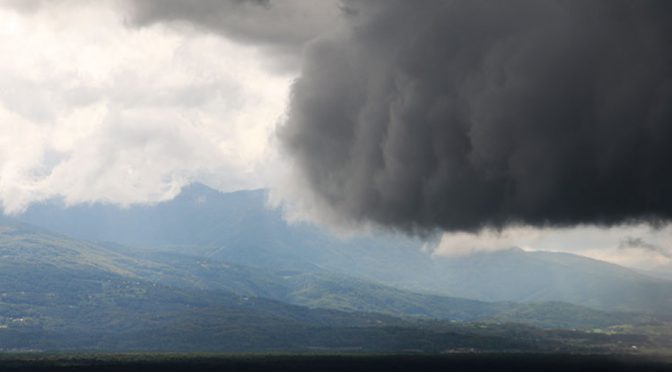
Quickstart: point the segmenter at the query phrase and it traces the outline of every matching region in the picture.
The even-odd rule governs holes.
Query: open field
[[[672,358],[661,356],[617,355],[537,354],[482,354],[470,353],[443,355],[322,355],[304,354],[300,355],[278,354],[172,354],[5,354],[0,356],[0,370],[5,371],[204,371],[347,371],[351,372],[379,370],[383,371],[500,371],[504,370],[531,371],[672,371]]]

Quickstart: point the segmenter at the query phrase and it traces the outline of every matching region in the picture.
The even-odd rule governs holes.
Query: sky
[[[422,235],[440,235],[435,254],[452,255],[517,246],[530,250],[567,251],[645,269],[672,269],[672,231],[666,224],[672,216],[672,198],[665,197],[672,188],[672,107],[672,60],[669,4],[659,1],[595,1],[590,3],[518,0],[499,4],[471,1],[245,0],[184,2],[176,0],[0,0],[0,91],[0,203],[5,213],[20,213],[32,203],[59,197],[69,204],[100,202],[119,204],[154,203],[174,197],[188,183],[201,182],[222,191],[270,188],[274,205],[286,208],[288,219],[310,220],[342,231],[370,225]]]

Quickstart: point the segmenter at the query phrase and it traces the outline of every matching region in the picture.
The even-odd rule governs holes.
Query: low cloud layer
[[[513,224],[540,226],[611,225],[624,223],[669,221],[672,216],[672,105],[672,3],[668,1],[592,1],[518,0],[503,2],[477,1],[453,1],[353,0],[346,3],[349,32],[322,39],[307,50],[301,77],[294,83],[288,121],[278,134],[294,166],[294,177],[277,195],[290,205],[323,220],[352,225],[367,222],[409,231],[474,231],[484,228],[498,229]]]
[[[518,226],[506,228],[500,231],[486,230],[475,233],[458,232],[442,234],[440,239],[434,244],[427,244],[426,248],[432,251],[435,256],[462,256],[509,249],[516,247],[528,251],[550,251],[577,254],[629,267],[658,272],[668,272],[672,264],[672,253],[669,249],[672,235],[672,226],[659,228],[643,225],[631,225],[629,226],[617,226],[610,228],[602,228],[594,226],[581,226],[569,228],[539,228]]]

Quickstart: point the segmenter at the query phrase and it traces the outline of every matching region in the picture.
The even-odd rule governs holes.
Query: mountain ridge
[[[428,307],[438,311],[442,301],[447,301],[447,309],[458,315],[462,311],[471,317],[463,320],[477,320],[481,311],[482,325],[459,322],[414,318],[411,313],[398,310],[405,318],[367,310],[384,309],[384,305],[368,299],[367,294],[375,294],[386,303],[397,298],[376,285],[371,291],[357,282],[353,286],[341,277],[333,277],[333,283],[340,288],[328,288],[313,278],[307,278],[311,290],[323,285],[316,293],[354,297],[369,303],[371,309],[338,309],[323,303],[298,305],[254,295],[257,286],[266,284],[234,271],[232,277],[248,284],[253,291],[248,294],[228,291],[226,287],[206,289],[187,282],[182,286],[170,285],[167,277],[180,278],[183,273],[170,262],[160,262],[125,256],[94,243],[78,241],[21,225],[20,229],[5,229],[0,234],[0,350],[172,351],[270,351],[277,350],[308,351],[315,347],[328,350],[397,351],[412,349],[433,352],[459,347],[469,347],[482,350],[573,350],[582,337],[595,337],[580,332],[566,333],[510,323],[540,315],[548,316],[548,307],[539,311],[527,305],[489,304],[459,299],[436,299],[429,303],[426,296],[412,294],[407,305]],[[584,323],[558,324],[556,319],[540,319],[539,325],[555,328],[563,326],[582,327],[608,326],[636,320],[627,314],[607,314],[571,306],[558,319],[571,319],[587,315]],[[198,259],[197,266],[222,274],[222,269],[236,265]],[[601,337],[606,347],[613,348],[624,335]],[[315,273],[283,273],[292,280],[302,280]],[[193,271],[197,270],[183,257],[175,257]],[[212,283],[229,284],[216,277],[210,278]],[[512,310],[528,312],[520,315],[506,313]],[[280,276],[270,276],[273,281],[280,281]],[[550,304],[551,308],[558,309],[558,304]]]
[[[375,282],[405,290],[488,301],[538,302],[559,301],[605,310],[669,313],[672,308],[672,282],[649,277],[623,267],[566,253],[506,251],[477,253],[464,257],[450,257],[434,256],[421,250],[422,242],[416,239],[394,234],[360,236],[345,240],[331,236],[319,228],[305,224],[289,225],[283,220],[281,211],[267,208],[265,190],[222,193],[198,183],[186,188],[173,200],[149,206],[133,206],[123,209],[107,205],[85,205],[66,208],[54,202],[32,206],[18,219],[80,239],[110,241],[150,251],[168,251],[239,264],[263,270],[272,269],[296,270],[316,273],[324,271]]]
[[[0,234],[0,266],[5,270],[0,274],[5,284],[0,286],[7,293],[29,292],[50,293],[44,289],[58,282],[75,295],[90,288],[86,285],[80,290],[72,286],[74,280],[101,282],[100,289],[110,280],[127,283],[145,282],[147,286],[173,287],[179,291],[194,290],[206,293],[227,293],[237,296],[261,298],[313,309],[328,309],[358,313],[375,313],[407,319],[435,319],[457,321],[523,322],[546,328],[591,328],[631,322],[644,318],[634,314],[601,312],[574,305],[553,303],[539,304],[490,303],[481,301],[409,292],[376,283],[332,273],[319,272],[261,270],[216,260],[182,254],[161,252],[138,252],[134,255],[123,253],[95,243],[78,241],[42,230],[32,231],[25,224],[22,229]],[[550,315],[556,307],[563,307],[563,311]],[[29,278],[37,274],[45,283]]]

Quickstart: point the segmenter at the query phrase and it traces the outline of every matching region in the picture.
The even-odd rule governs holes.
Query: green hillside
[[[395,351],[414,350],[435,352],[455,349],[551,351],[620,350],[625,342],[650,347],[657,345],[645,335],[626,331],[655,325],[656,321],[636,314],[606,313],[567,304],[551,303],[535,304],[491,303],[415,293],[326,272],[257,269],[201,257],[145,251],[133,255],[134,249],[79,241],[38,229],[4,218],[0,226],[0,350],[181,351]],[[620,330],[609,334],[545,330],[541,328],[595,328]]]
[[[239,294],[266,297],[289,303],[316,308],[327,308],[348,311],[376,312],[401,317],[437,319],[460,321],[476,321],[519,322],[547,328],[591,328],[646,321],[649,317],[631,313],[609,313],[566,303],[555,302],[539,303],[488,302],[412,292],[338,274],[323,272],[318,273],[292,270],[260,270],[215,260],[171,253],[145,253],[143,257],[150,257],[161,263],[160,268],[147,278],[183,288],[194,286],[202,289],[231,291]]]
[[[102,314],[91,310],[98,306],[108,306],[104,310],[114,314],[124,311],[124,306],[135,298],[135,294],[158,296],[161,311],[184,311],[183,307],[176,306],[175,296],[189,295],[189,307],[199,304],[218,305],[216,299],[225,294],[228,302],[234,295],[242,298],[267,299],[317,309],[332,309],[350,312],[376,313],[411,319],[437,319],[459,321],[493,321],[522,322],[548,328],[558,327],[589,328],[637,322],[647,319],[635,314],[602,312],[567,304],[531,304],[493,303],[409,292],[340,274],[281,270],[262,270],[205,258],[171,253],[146,252],[133,254],[133,249],[107,246],[70,239],[15,223],[6,223],[0,236],[0,274],[2,297],[7,308],[15,309],[21,304],[40,314],[56,310],[54,304],[67,305],[78,304],[74,311],[66,311],[58,316],[73,315],[72,321],[85,319],[87,314]],[[35,319],[31,314],[18,314],[26,318]],[[47,324],[50,319],[42,319],[41,324]]]
[[[467,325],[442,324],[441,328],[420,322],[367,312],[349,312],[292,305],[274,300],[217,290],[206,290],[185,284],[182,288],[147,280],[149,274],[171,276],[165,264],[125,256],[94,244],[76,241],[4,220],[0,237],[0,350],[9,351],[45,350],[164,351],[307,351],[316,350],[401,351],[410,349],[434,352],[464,347],[487,350],[575,350],[577,333],[570,337],[529,327],[517,326],[484,329]],[[240,274],[245,269],[238,267],[232,271],[232,278],[238,278],[238,286],[246,291],[264,287],[263,281],[256,282]],[[610,337],[603,347],[611,349],[622,336]],[[518,330],[514,335],[509,334],[512,327]]]

